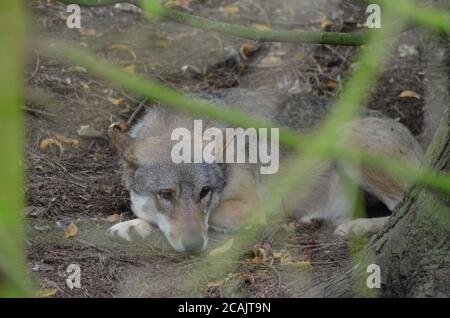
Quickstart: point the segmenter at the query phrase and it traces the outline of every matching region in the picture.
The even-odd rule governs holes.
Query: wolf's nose
[[[194,235],[182,240],[182,243],[184,247],[187,252],[193,252],[198,251],[202,249],[204,244],[204,238],[200,235]]]

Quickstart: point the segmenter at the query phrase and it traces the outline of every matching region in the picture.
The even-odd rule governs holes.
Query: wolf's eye
[[[164,189],[166,190],[161,190],[158,192],[157,193],[158,197],[162,198],[163,199],[168,201],[172,201],[174,197],[174,191],[169,189]]]
[[[202,188],[200,192],[200,200],[204,199],[212,190],[210,187],[206,186]]]

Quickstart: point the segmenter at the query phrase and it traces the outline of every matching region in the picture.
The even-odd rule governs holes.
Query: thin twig
[[[36,75],[38,73],[40,66],[40,55],[38,54],[36,54],[36,66],[32,74],[31,75],[26,81],[27,82],[31,81]]]
[[[40,110],[32,108],[26,107],[21,108],[25,111],[32,113],[41,115],[45,116],[54,117],[58,117],[57,115]]]
[[[277,288],[273,296],[272,296],[273,298],[278,296],[281,286],[282,282],[281,277],[277,269],[273,266],[271,266],[267,264],[262,264],[266,267],[273,271],[276,275],[278,280],[277,287]]]
[[[144,98],[140,103],[128,120],[127,123],[128,126],[132,126],[131,125],[136,117],[141,111],[145,106],[145,104],[148,100],[148,98]]]

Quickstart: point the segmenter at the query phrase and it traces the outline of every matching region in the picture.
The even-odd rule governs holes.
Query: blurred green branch
[[[64,3],[71,4],[77,4],[83,6],[104,6],[111,5],[119,3],[129,3],[137,5],[137,4],[139,0],[130,0],[126,1],[122,0],[63,0]]]
[[[25,268],[22,221],[23,194],[22,185],[22,169],[21,165],[23,146],[22,139],[23,133],[22,110],[22,69],[24,53],[24,47],[25,21],[22,8],[22,1],[12,0],[2,0],[0,4],[0,68],[2,72],[0,79],[0,147],[1,151],[0,160],[0,297],[22,297],[28,295],[28,286]]]
[[[407,21],[416,25],[425,27],[434,32],[444,36],[450,36],[450,10],[443,8],[437,8],[422,6],[418,6],[416,0],[364,0],[368,3],[378,3],[384,7],[388,7],[402,17]]]
[[[379,32],[376,30],[368,29],[363,31],[349,32],[338,32],[304,31],[299,30],[287,31],[282,31],[260,30],[255,28],[242,26],[208,19],[165,7],[155,0],[129,1],[103,0],[63,0],[67,3],[73,3],[85,6],[101,6],[123,2],[128,2],[139,6],[146,12],[152,16],[163,17],[179,23],[184,24],[207,31],[215,31],[247,39],[262,42],[284,42],[301,43],[324,44],[354,46],[358,46],[369,43],[369,39],[372,33]],[[387,28],[389,32],[384,32],[385,38],[396,35],[404,31],[393,25]]]
[[[358,46],[368,43],[369,36],[373,31],[369,30],[350,33],[336,32],[308,31],[295,30],[291,31],[283,31],[261,30],[252,27],[248,27],[217,21],[197,16],[172,9],[166,7],[153,0],[141,0],[141,7],[148,13],[158,17],[164,17],[176,22],[209,31],[215,31],[247,39],[262,42],[284,42],[301,43],[324,44]]]

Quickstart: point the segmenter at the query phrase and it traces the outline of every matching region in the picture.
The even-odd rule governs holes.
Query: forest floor
[[[170,250],[162,237],[157,245],[148,243],[122,244],[108,240],[104,231],[118,220],[131,217],[128,195],[121,182],[117,154],[108,142],[106,134],[108,125],[117,120],[127,121],[140,103],[151,108],[152,102],[92,76],[81,67],[60,63],[37,52],[30,52],[26,75],[26,181],[27,245],[29,272],[41,295],[52,297],[155,297],[192,296],[301,297],[309,287],[322,281],[351,261],[347,240],[334,236],[332,228],[303,225],[289,219],[271,226],[257,242],[253,242],[233,270],[219,277],[199,277],[200,293],[195,294],[183,287],[183,281],[194,271],[198,256],[182,255]],[[239,53],[247,42],[252,48],[258,45],[242,39],[196,29],[166,21],[147,21],[139,11],[126,6],[116,7],[82,8],[82,30],[68,29],[66,25],[66,7],[58,1],[28,1],[34,35],[62,39],[89,50],[126,69],[156,79],[183,92],[190,93],[240,86],[251,87],[276,84],[286,81],[302,92],[333,98],[339,91],[343,80],[352,68],[357,48],[340,46],[289,44],[264,44],[255,54]],[[261,28],[269,26],[273,29],[294,29],[356,31],[365,20],[365,8],[343,1],[282,1],[247,0],[238,2],[205,0],[190,2],[189,10],[198,15]],[[413,30],[403,33],[394,45],[392,59],[385,67],[378,85],[374,87],[367,105],[408,126],[419,139],[424,138],[423,117],[424,76],[427,66],[424,57],[424,43],[421,32]],[[67,266],[77,263],[81,269],[81,289],[69,289],[66,284]],[[88,126],[87,132],[79,134],[80,126]],[[404,91],[412,91],[409,97],[399,97]],[[76,224],[76,230],[66,230],[71,223]],[[219,234],[213,241],[221,242]]]

